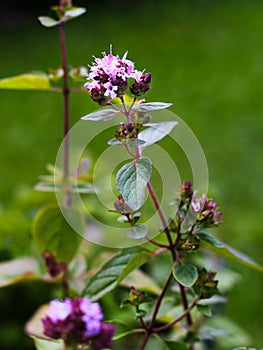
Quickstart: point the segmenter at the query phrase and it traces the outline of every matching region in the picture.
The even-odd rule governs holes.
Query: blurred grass
[[[224,214],[224,225],[216,232],[228,242],[250,255],[263,264],[262,252],[263,240],[261,224],[263,205],[263,172],[262,157],[263,135],[262,85],[263,69],[263,2],[259,0],[164,1],[160,2],[147,0],[142,3],[123,2],[121,6],[106,1],[102,7],[95,2],[89,5],[82,1],[90,10],[78,20],[67,23],[67,38],[69,63],[73,65],[86,65],[92,61],[92,55],[98,56],[103,51],[108,51],[109,44],[113,44],[114,53],[123,54],[128,48],[130,57],[140,69],[145,68],[152,72],[153,80],[152,89],[147,96],[148,100],[173,102],[172,111],[180,116],[192,129],[198,138],[205,152],[210,174],[209,193],[219,204]],[[0,151],[1,163],[0,204],[0,241],[11,256],[19,251],[7,237],[18,235],[11,223],[12,216],[14,223],[20,222],[21,252],[27,252],[27,243],[30,239],[30,222],[33,216],[28,205],[20,212],[16,201],[25,202],[31,187],[37,182],[38,175],[46,173],[45,164],[54,162],[62,136],[62,117],[61,96],[56,93],[0,91],[1,105]],[[0,78],[32,70],[46,70],[50,67],[60,67],[60,56],[57,30],[41,28],[33,14],[27,14],[24,19],[3,22],[0,33],[2,51],[1,55]],[[263,347],[262,326],[262,303],[263,279],[260,273],[231,264],[244,278],[229,296],[230,300],[226,312],[252,335],[254,347]],[[85,93],[71,97],[71,124],[76,123],[81,116],[97,108]],[[28,202],[37,206],[39,194],[31,195],[33,199]]]

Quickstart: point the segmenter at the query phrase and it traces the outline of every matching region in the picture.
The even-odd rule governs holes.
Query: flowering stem
[[[147,188],[155,206],[155,207],[157,210],[162,223],[163,227],[165,233],[170,247],[173,260],[174,262],[176,259],[176,255],[174,249],[173,243],[169,229],[165,218],[162,210],[159,203],[158,199],[150,182],[147,183]]]
[[[62,61],[63,77],[63,90],[62,88],[63,96],[63,124],[64,130],[63,134],[64,138],[64,172],[63,177],[66,184],[69,176],[69,95],[70,91],[68,85],[67,62],[66,46],[65,35],[65,23],[62,21],[59,26],[59,32],[61,52]],[[67,189],[64,204],[65,206],[69,206],[71,201],[70,193]]]
[[[147,331],[144,337],[140,346],[139,350],[144,350],[149,338],[151,335],[151,334],[155,332],[153,327],[157,317],[157,315],[163,299],[171,281],[173,278],[173,272],[171,271],[165,284],[160,295],[159,296],[156,302],[152,317],[150,324],[147,328],[146,331]]]

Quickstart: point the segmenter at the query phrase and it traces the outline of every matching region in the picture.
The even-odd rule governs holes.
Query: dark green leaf
[[[198,273],[197,268],[193,265],[188,263],[176,262],[173,269],[173,274],[176,280],[181,284],[186,287],[190,287],[194,284],[198,277]]]
[[[135,160],[129,163],[124,165],[118,172],[116,178],[116,184],[119,191],[122,195],[125,201],[129,207],[133,210],[137,210],[142,206],[144,202],[145,192],[145,188],[151,176],[152,168],[151,161],[147,158],[140,158],[142,159]]]
[[[59,207],[53,205],[42,207],[38,213],[33,224],[33,237],[36,245],[40,253],[48,251],[54,255],[57,261],[70,262],[82,241],[82,237],[73,230],[64,216],[65,215],[69,221],[73,220],[79,224],[79,228],[78,232],[84,232],[85,226],[85,221],[81,214],[76,210],[72,208],[64,208],[64,212],[62,213]]]
[[[145,141],[144,145],[141,147],[146,147],[151,145],[159,141],[169,134],[172,130],[178,123],[175,121],[167,121],[169,122],[153,123],[149,123],[144,126],[149,126],[148,128],[139,133],[138,138]]]
[[[133,239],[141,239],[147,236],[148,229],[147,225],[143,224],[140,224],[130,228],[127,232],[127,236]]]
[[[207,231],[203,231],[198,234],[201,240],[201,247],[211,250],[223,256],[231,259],[240,263],[241,264],[249,267],[259,271],[263,271],[263,267],[246,255],[242,253],[216,238],[213,234]]]
[[[199,311],[200,312],[204,315],[208,317],[211,317],[212,316],[212,312],[210,307],[209,305],[197,304],[197,308]]]
[[[60,24],[60,21],[58,21],[50,17],[45,16],[41,16],[39,17],[38,18],[38,19],[43,26],[48,27],[53,27]]]
[[[112,108],[105,108],[91,113],[85,116],[81,117],[82,120],[99,121],[107,121],[113,119],[116,115],[120,113],[120,112]]]
[[[164,342],[167,347],[167,349],[172,350],[188,350],[188,346],[184,343],[178,341],[164,340]]]
[[[15,76],[5,78],[0,80],[0,88],[3,89],[25,90],[50,90],[51,88],[49,80],[45,73],[40,72],[38,73],[27,73]]]
[[[93,300],[99,298],[119,285],[124,278],[131,272],[137,268],[145,262],[151,257],[151,253],[138,247],[132,248],[124,249],[121,253],[116,255],[110,260],[105,264],[102,267],[89,281],[84,291],[84,294],[89,296]]]
[[[146,113],[148,112],[165,109],[173,105],[172,104],[172,103],[154,102],[150,102],[148,103],[144,103],[135,105],[132,109],[133,111]]]

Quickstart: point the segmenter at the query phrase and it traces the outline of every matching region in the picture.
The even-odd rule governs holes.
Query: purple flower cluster
[[[89,344],[93,350],[100,350],[106,348],[111,348],[113,343],[112,337],[115,331],[114,326],[103,322],[103,314],[100,305],[95,302],[91,302],[88,297],[77,297],[73,299],[66,298],[64,301],[52,300],[50,303],[49,309],[46,317],[42,320],[44,328],[44,334],[49,337],[55,339],[63,339],[66,343],[83,344]]]
[[[191,204],[193,209],[197,214],[197,222],[203,226],[204,227],[218,226],[221,223],[220,220],[222,213],[218,211],[218,207],[216,203],[211,199],[209,198],[204,194],[202,196],[198,198],[193,200]]]
[[[104,51],[102,58],[95,58],[95,62],[90,67],[90,73],[86,75],[88,81],[84,86],[90,93],[92,99],[102,105],[106,105],[110,99],[123,96],[128,88],[128,79],[131,78],[136,81],[130,86],[130,92],[137,97],[142,95],[150,89],[151,75],[150,73],[143,74],[145,72],[136,70],[133,62],[127,59],[127,51],[122,58],[111,53],[107,55]]]

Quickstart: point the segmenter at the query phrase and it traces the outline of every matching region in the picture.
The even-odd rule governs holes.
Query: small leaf
[[[51,88],[49,80],[46,74],[41,72],[37,73],[27,73],[15,76],[5,78],[0,80],[0,88],[3,89],[26,90],[50,90]]]
[[[71,7],[71,9],[65,12],[65,17],[68,19],[70,19],[78,17],[86,12],[86,9],[81,7]]]
[[[145,144],[145,142],[144,140],[133,138],[135,139],[127,139],[122,141],[117,139],[118,138],[114,138],[108,141],[109,146],[110,145],[123,145],[123,144],[131,147],[135,147],[140,146],[144,144]]]
[[[37,350],[65,350],[64,343],[62,340],[44,339],[32,336],[33,339]]]
[[[208,317],[211,317],[212,316],[212,312],[210,307],[208,306],[210,305],[197,304],[197,308],[199,311],[200,312],[204,315]]]
[[[229,258],[240,263],[241,264],[262,272],[263,272],[263,267],[249,257],[243,253],[235,249],[216,238],[213,234],[207,231],[203,231],[198,234],[198,235],[201,240],[201,247],[211,250],[227,258]]]
[[[136,247],[132,248],[124,249],[121,253],[116,255],[102,266],[100,270],[90,279],[84,291],[84,295],[88,295],[93,300],[99,298],[119,285],[124,278],[131,272],[137,268],[151,257],[151,253],[141,248]]]
[[[178,341],[164,340],[165,346],[166,344],[167,349],[172,350],[188,350],[188,346],[184,343]]]
[[[132,109],[133,111],[146,113],[148,112],[165,109],[173,105],[172,104],[172,103],[154,102],[150,102],[148,103],[144,103],[135,105]]]
[[[37,183],[34,188],[36,190],[46,192],[55,192],[61,189],[61,186],[57,184],[51,183],[53,182],[39,182],[41,183]]]
[[[178,123],[175,121],[167,121],[169,122],[153,123],[149,123],[144,125],[150,127],[146,129],[139,133],[138,138],[145,141],[144,145],[141,147],[146,147],[155,143],[159,141],[169,134],[172,130]]]
[[[145,192],[145,188],[151,176],[152,168],[151,161],[147,158],[142,158],[124,165],[118,172],[116,178],[116,184],[119,191],[122,195],[124,200],[130,208],[134,211],[138,209],[142,206],[144,202]]]
[[[54,255],[57,261],[70,262],[77,250],[82,240],[81,236],[75,232],[69,224],[64,216],[65,214],[68,219],[72,219],[79,224],[79,228],[78,232],[84,231],[85,227],[84,217],[75,209],[71,208],[64,208],[64,215],[62,213],[59,207],[52,205],[46,206],[40,209],[33,223],[33,237],[36,245],[40,253],[48,251]]]
[[[148,230],[148,229],[147,225],[143,224],[140,224],[130,228],[127,232],[127,236],[133,239],[141,239],[146,237]]]
[[[176,280],[181,284],[186,287],[190,287],[194,284],[198,277],[198,273],[197,268],[193,265],[188,263],[176,262],[173,269],[173,274]]]
[[[82,120],[99,121],[107,121],[113,119],[116,115],[120,113],[120,112],[112,108],[105,108],[91,113],[85,116],[81,117]]]
[[[49,28],[49,27],[53,27],[60,24],[60,21],[58,21],[50,17],[45,16],[42,16],[38,17],[38,19],[42,25]]]

